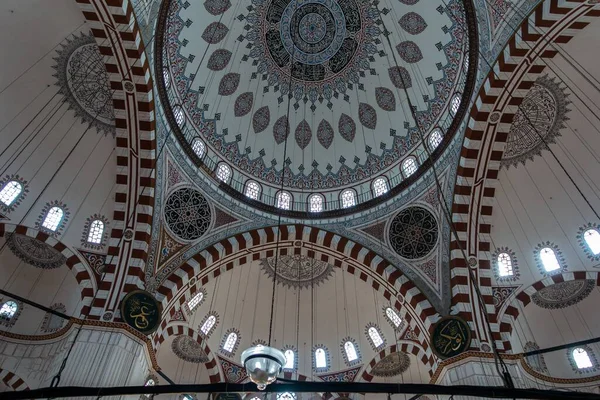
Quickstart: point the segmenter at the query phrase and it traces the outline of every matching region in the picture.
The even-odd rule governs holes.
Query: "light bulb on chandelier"
[[[259,390],[264,390],[266,386],[276,381],[277,377],[286,361],[284,353],[277,349],[262,345],[258,345],[249,348],[241,354],[241,363],[245,366],[247,374],[250,380],[256,384]]]

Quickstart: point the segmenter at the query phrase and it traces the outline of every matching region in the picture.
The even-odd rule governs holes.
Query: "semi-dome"
[[[460,0],[402,1],[371,2],[360,0],[254,0],[246,5],[225,0],[209,0],[191,3],[178,0],[163,1],[156,50],[156,61],[159,90],[171,128],[193,162],[206,174],[226,184],[224,188],[241,199],[316,216],[328,211],[375,203],[374,199],[390,191],[398,192],[409,185],[440,155],[453,135],[466,108],[460,106],[472,93],[472,84],[468,84],[470,35],[468,22],[473,11]]]

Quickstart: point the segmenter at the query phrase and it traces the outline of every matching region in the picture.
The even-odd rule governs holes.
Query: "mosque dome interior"
[[[596,178],[600,173],[600,4],[599,0],[5,0],[0,3],[0,243],[0,399],[99,398],[202,400],[437,400],[488,398],[599,399],[600,393],[600,189]],[[271,383],[262,391],[251,368],[263,369],[260,362],[277,366]],[[255,349],[261,357],[245,359],[247,349]]]

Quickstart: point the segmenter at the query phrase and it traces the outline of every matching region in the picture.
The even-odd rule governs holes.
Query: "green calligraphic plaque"
[[[464,352],[470,347],[471,339],[471,331],[467,323],[461,318],[457,316],[448,316],[443,318],[435,324],[431,336],[431,342],[433,350],[440,358],[444,359],[456,356]]]
[[[159,326],[161,319],[161,304],[149,293],[142,290],[135,290],[126,295],[121,304],[121,316],[126,323],[143,334],[148,335],[154,332]]]

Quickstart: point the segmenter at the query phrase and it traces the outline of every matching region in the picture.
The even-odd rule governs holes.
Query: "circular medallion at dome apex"
[[[434,249],[437,243],[438,235],[438,225],[435,216],[429,211],[423,207],[413,206],[405,209],[396,215],[390,224],[389,229],[389,241],[394,250],[401,256],[407,259],[418,259],[426,256]]]
[[[466,71],[463,67],[464,53],[469,37],[466,33],[465,9],[461,0],[422,2],[406,4],[397,1],[371,2],[360,0],[333,1],[255,0],[242,6],[235,2],[218,17],[227,34],[211,47],[202,36],[215,19],[203,11],[203,7],[175,0],[170,0],[164,22],[164,60],[159,64],[166,65],[177,84],[170,89],[184,106],[189,126],[206,141],[209,152],[203,161],[210,166],[224,160],[233,166],[234,172],[233,187],[236,180],[257,179],[264,187],[281,185],[285,166],[284,186],[298,190],[312,189],[326,191],[367,181],[376,173],[386,172],[397,176],[396,166],[420,145],[412,116],[407,110],[405,87],[410,88],[420,125],[429,131],[446,112],[449,99],[456,92],[462,93]],[[229,51],[222,70],[210,69],[206,61],[222,50]],[[403,21],[410,21],[411,37],[398,21],[409,13]],[[414,62],[407,66],[400,59],[400,55]],[[287,146],[287,158],[283,159],[283,148]],[[178,136],[179,142],[187,146],[187,141]],[[399,58],[400,67],[392,61]]]
[[[325,262],[308,257],[304,255],[280,255],[277,259],[277,282],[288,287],[295,287],[304,288],[313,285],[318,285],[328,279],[333,274],[333,266]],[[276,257],[268,257],[260,261],[261,269],[272,279],[275,272]]]
[[[208,203],[205,197],[198,191],[191,188],[182,188],[177,189],[168,196],[164,206],[164,217],[167,225],[171,232],[181,239],[187,241],[198,239],[207,231],[210,225],[212,214]]]
[[[192,338],[188,336],[183,335],[179,335],[173,340],[172,345],[172,349],[175,355],[181,359],[188,362],[197,363],[205,363],[209,361],[209,359],[207,355],[199,343]]]
[[[10,250],[20,259],[24,262],[32,266],[43,269],[54,269],[66,264],[66,257],[60,252],[51,246],[34,238],[15,233],[7,234],[7,244]]]

